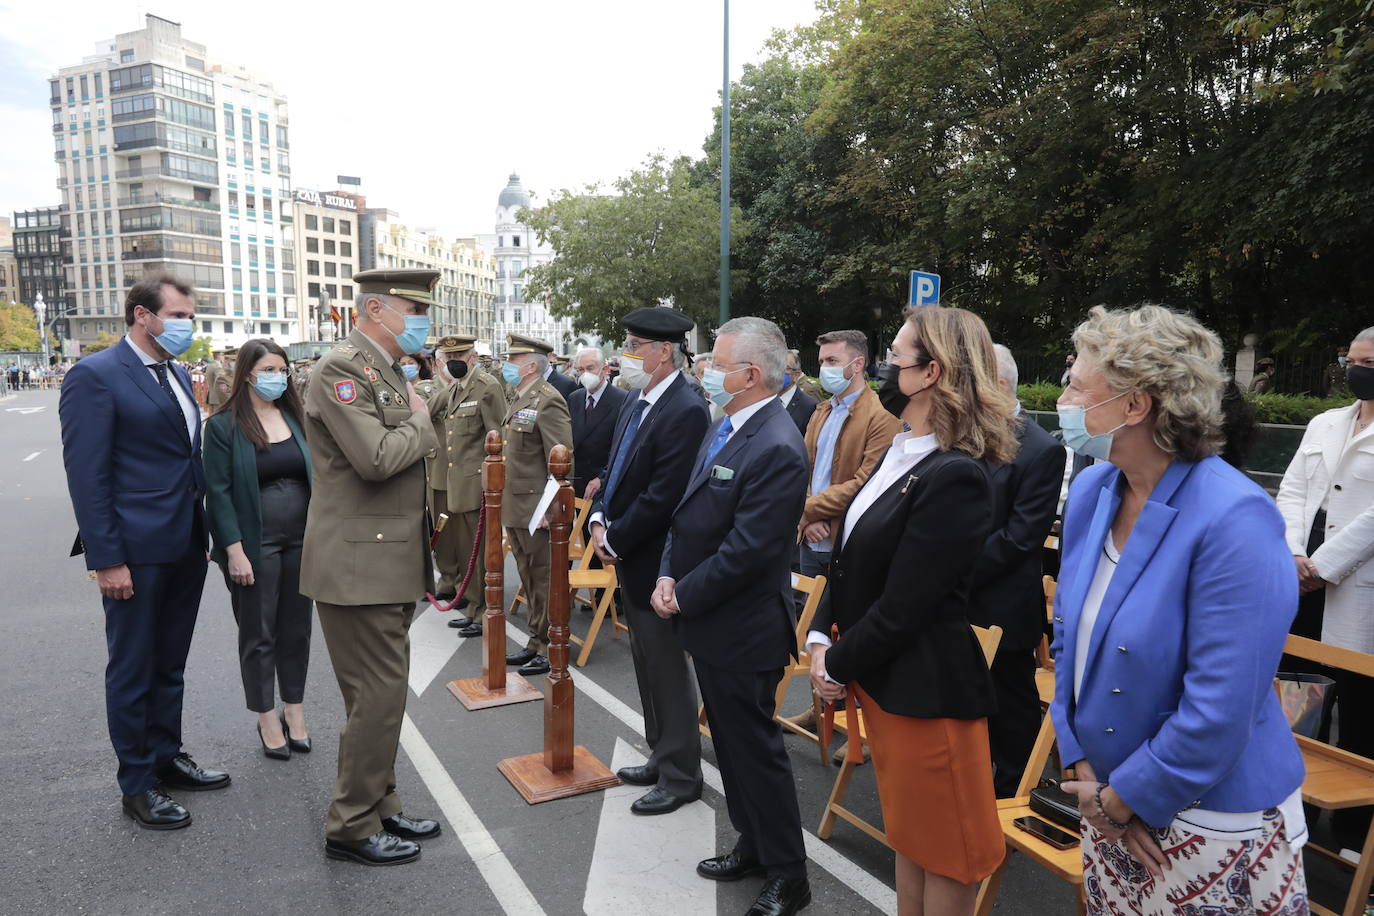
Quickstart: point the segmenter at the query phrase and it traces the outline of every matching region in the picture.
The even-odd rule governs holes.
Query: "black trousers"
[[[626,619],[628,623],[635,674],[645,722],[645,738],[651,750],[649,763],[659,774],[657,785],[679,798],[695,799],[700,797],[703,781],[701,762],[701,742],[698,724],[697,694],[686,654],[674,633],[671,620],[660,619],[647,603],[625,595]]]
[[[988,717],[989,740],[994,771],[994,785],[997,798],[1014,797],[1041,725],[1042,713],[1035,679],[1036,665],[1035,650],[999,650],[990,669],[997,705],[996,713]]]
[[[737,672],[713,667],[695,659],[694,664],[722,777],[730,819],[739,836],[735,849],[740,856],[757,860],[767,868],[767,877],[800,878],[806,875],[806,859],[795,782],[779,724],[774,719],[774,693],[783,673],[781,669],[757,672]]]
[[[311,599],[300,594],[299,580],[303,537],[309,498],[308,488],[301,480],[281,479],[262,486],[262,540],[259,558],[253,567],[254,585],[240,587],[225,577],[231,591],[231,602],[238,629],[238,644],[242,679],[247,709],[258,713],[272,711],[278,684],[283,703],[303,702],[311,639]]]
[[[106,700],[109,735],[118,759],[117,779],[123,794],[132,796],[155,785],[157,768],[180,752],[185,665],[197,616],[207,567],[203,549],[193,545],[185,558],[172,564],[129,564],[134,593],[128,600],[103,599],[107,635]],[[191,544],[200,544],[198,532]]]

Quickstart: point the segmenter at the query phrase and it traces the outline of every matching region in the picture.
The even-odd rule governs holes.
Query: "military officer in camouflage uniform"
[[[372,270],[356,274],[358,321],[348,339],[327,353],[314,368],[306,404],[306,435],[311,448],[314,487],[304,540],[300,588],[314,600],[348,718],[341,733],[335,794],[326,820],[326,855],[370,865],[398,864],[419,858],[419,840],[439,834],[437,821],[406,817],[395,789],[394,764],[408,691],[409,628],[417,602],[432,585],[424,459],[439,447],[426,405],[401,375],[399,356],[419,349],[427,332],[430,292],[440,274],[429,270]]]
[[[439,341],[437,363],[440,375],[449,382],[429,405],[439,448],[430,476],[433,512],[448,514],[447,522],[435,544],[434,553],[440,576],[436,596],[445,601],[452,600],[470,561],[478,526],[481,501],[481,470],[485,455],[485,437],[489,431],[502,429],[507,406],[499,384],[476,365],[475,337],[451,334]],[[459,608],[472,608],[471,614],[448,621],[468,636],[479,634],[484,583],[480,552],[478,562]]]
[[[507,359],[502,368],[507,381],[515,387],[517,395],[507,411],[504,429],[506,474],[506,487],[503,503],[503,521],[528,602],[530,637],[525,650],[506,657],[508,665],[519,665],[521,675],[545,674],[549,669],[547,657],[548,635],[548,598],[550,563],[550,543],[547,525],[542,522],[533,535],[528,527],[549,478],[548,461],[553,447],[562,444],[572,451],[573,443],[570,413],[563,395],[544,379],[552,346],[542,341],[517,335],[509,335]]]

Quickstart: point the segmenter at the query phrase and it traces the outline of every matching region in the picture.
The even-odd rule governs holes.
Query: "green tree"
[[[209,360],[212,356],[211,337],[207,335],[194,338],[188,350],[178,359],[184,362],[195,362],[202,359]]]
[[[100,332],[93,341],[82,344],[81,349],[81,355],[86,356],[106,349],[117,344],[121,340],[120,336],[107,332]]]
[[[594,184],[579,192],[564,189],[543,208],[522,212],[537,237],[553,246],[556,258],[527,272],[526,296],[545,299],[556,316],[572,316],[577,331],[592,331],[610,341],[623,331],[619,320],[631,309],[668,302],[704,327],[714,323],[718,290],[719,198],[715,190],[693,183],[691,163],[683,157],[672,161],[653,155],[644,166],[615,181],[609,193]],[[731,235],[737,231],[738,213],[732,213]]]
[[[36,324],[36,313],[30,308],[22,304],[9,302],[0,302],[0,350],[40,351],[40,339]]]

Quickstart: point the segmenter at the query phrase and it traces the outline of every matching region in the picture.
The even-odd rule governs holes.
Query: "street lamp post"
[[[729,62],[729,0],[724,0],[723,55],[722,130],[722,170],[720,196],[720,240],[719,321],[722,326],[730,319],[730,260],[729,256],[730,242],[729,222],[730,210],[730,85]]]

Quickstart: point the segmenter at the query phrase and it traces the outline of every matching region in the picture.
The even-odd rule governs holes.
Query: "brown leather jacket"
[[[816,521],[829,521],[834,536],[840,519],[854,497],[871,474],[901,428],[900,421],[882,406],[875,392],[865,384],[854,402],[837,438],[831,468],[831,485],[820,492],[809,492],[801,522],[802,527]],[[805,437],[809,460],[814,468],[820,433],[833,408],[831,398],[820,402],[810,419]]]

